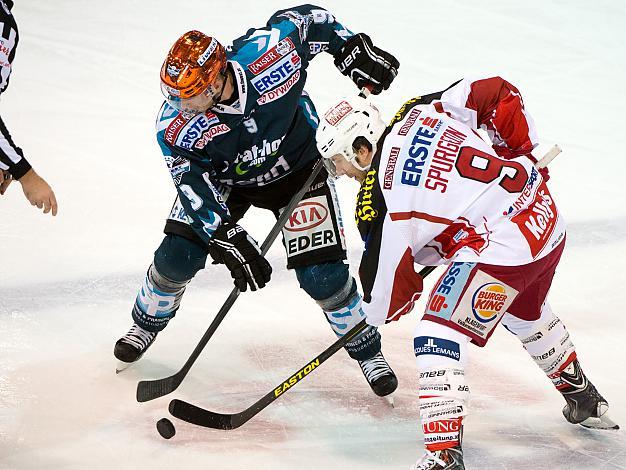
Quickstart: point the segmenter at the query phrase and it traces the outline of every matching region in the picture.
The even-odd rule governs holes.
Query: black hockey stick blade
[[[277,399],[296,385],[362,331],[367,326],[366,321],[362,320],[347,333],[314,359],[282,382],[255,403],[248,408],[240,412],[231,414],[224,414],[210,411],[181,400],[175,399],[170,402],[169,411],[172,416],[193,424],[214,429],[229,430],[237,428],[244,424]],[[424,278],[433,271],[436,267],[424,267],[419,274]]]
[[[137,402],[146,402],[169,394],[178,388],[197,359],[233,305],[240,293],[238,289],[234,288],[192,353],[182,368],[176,373],[168,377],[152,380],[145,380],[138,383],[136,394]],[[261,253],[265,255],[287,221],[293,211],[313,182],[323,167],[323,163],[320,159],[313,168],[307,180],[302,187],[294,196],[281,214],[261,246]]]
[[[182,368],[176,373],[168,377],[154,380],[145,380],[138,383],[136,394],[136,398],[138,402],[146,402],[166,395],[177,389],[200,354],[221,323],[239,295],[239,290],[234,288],[192,353]]]
[[[189,423],[214,429],[229,430],[239,427],[243,422],[234,423],[233,420],[234,415],[215,413],[201,408],[189,403],[175,399],[169,403],[169,411],[171,415]]]

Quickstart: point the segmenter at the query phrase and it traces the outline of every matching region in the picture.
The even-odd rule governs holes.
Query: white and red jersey
[[[547,255],[565,236],[565,225],[543,178],[527,155],[536,144],[534,125],[526,113],[517,90],[500,78],[477,81],[463,80],[441,94],[438,100],[417,98],[406,103],[396,115],[379,144],[379,150],[360,190],[357,203],[356,220],[366,245],[359,270],[364,291],[364,309],[370,324],[377,325],[394,320],[411,309],[421,283],[415,273],[414,264],[435,265],[456,262],[476,262],[504,266],[524,265]],[[484,125],[502,152],[497,152],[474,131]]]

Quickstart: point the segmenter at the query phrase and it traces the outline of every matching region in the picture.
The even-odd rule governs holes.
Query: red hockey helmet
[[[224,48],[217,40],[198,31],[192,30],[182,35],[174,44],[170,50],[162,66],[160,74],[162,91],[169,103],[178,109],[184,108],[182,102],[187,99],[195,97],[209,90],[219,76],[225,73],[227,62]]]

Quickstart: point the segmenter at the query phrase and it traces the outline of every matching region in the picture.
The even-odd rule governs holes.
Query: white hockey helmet
[[[364,171],[369,169],[360,166],[356,160],[356,154],[353,148],[353,143],[357,137],[363,137],[371,144],[373,153],[377,151],[377,143],[386,127],[377,108],[368,100],[359,96],[355,96],[348,98],[343,98],[325,112],[321,120],[316,133],[317,148],[324,159],[324,163],[331,176],[337,176],[332,158],[335,154],[341,154],[358,169]]]

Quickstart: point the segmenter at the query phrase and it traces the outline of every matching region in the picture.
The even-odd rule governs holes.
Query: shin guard
[[[547,302],[542,307],[541,315],[538,320],[530,322],[506,315],[503,321],[504,326],[518,337],[527,351],[536,363],[545,373],[559,391],[570,387],[561,377],[562,372],[576,359],[576,352],[567,329],[561,321],[553,312]]]
[[[132,315],[134,322],[144,329],[151,332],[157,332],[163,330],[166,326],[170,319],[174,317],[179,307],[181,299],[188,281],[182,282],[178,282],[167,279],[158,272],[153,263],[148,270],[138,294],[134,305]]]
[[[432,452],[456,446],[461,444],[463,418],[467,413],[467,403],[469,396],[469,388],[465,382],[464,370],[467,359],[467,345],[470,338],[448,327],[429,321],[422,320],[415,329],[414,348],[419,374],[419,391],[420,415],[426,448]]]
[[[318,305],[322,308],[331,327],[337,336],[341,337],[351,329],[364,318],[364,313],[361,307],[362,298],[357,290],[356,281],[350,276],[342,288],[329,298],[317,300]],[[352,358],[358,360],[363,360],[371,358],[381,350],[381,342],[380,335],[376,327],[368,326],[354,340],[346,344],[345,349]]]

